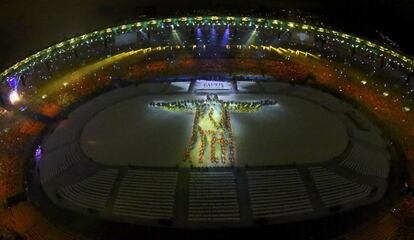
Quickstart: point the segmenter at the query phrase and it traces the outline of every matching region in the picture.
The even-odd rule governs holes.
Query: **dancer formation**
[[[219,99],[217,95],[213,94],[209,94],[204,100],[186,100],[169,102],[158,101],[149,103],[151,107],[157,107],[168,111],[185,112],[194,112],[195,116],[190,140],[184,152],[184,164],[197,167],[218,166],[232,166],[235,160],[235,150],[234,137],[231,126],[230,119],[230,112],[249,113],[258,111],[264,106],[271,105],[275,105],[276,101],[272,100],[250,101],[243,102],[237,101],[224,101]]]

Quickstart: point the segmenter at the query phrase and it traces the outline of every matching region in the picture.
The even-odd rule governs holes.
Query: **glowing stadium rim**
[[[372,42],[353,35],[310,25],[292,22],[272,19],[245,17],[223,16],[197,16],[195,17],[184,17],[174,18],[156,19],[132,23],[104,29],[105,30],[96,31],[72,38],[49,47],[34,54],[17,63],[0,73],[0,78],[4,78],[11,74],[18,74],[24,71],[29,67],[42,62],[56,55],[75,48],[87,42],[92,42],[99,39],[103,40],[103,37],[111,37],[112,35],[124,33],[139,29],[145,29],[163,28],[171,26],[175,27],[184,26],[209,25],[214,24],[218,25],[243,26],[255,26],[259,29],[269,29],[290,30],[305,31],[309,33],[315,33],[321,37],[325,37],[343,44],[347,44],[354,48],[364,50],[393,62],[398,65],[402,66],[413,73],[414,69],[414,60],[395,51]]]

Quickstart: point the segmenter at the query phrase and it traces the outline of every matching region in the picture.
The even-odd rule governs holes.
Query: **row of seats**
[[[349,203],[366,198],[370,194],[371,188],[370,186],[356,183],[351,181],[332,172],[323,167],[310,167],[309,170],[314,180],[316,187],[325,207],[331,207],[338,206]]]
[[[238,200],[236,182],[235,178],[232,172],[192,172],[190,176],[189,193],[189,200],[188,217],[189,221],[217,222],[218,221],[240,221],[240,215]]]
[[[372,150],[358,143],[353,143],[351,150],[347,157],[339,164],[367,176],[375,176],[385,178],[387,178],[390,166],[389,167],[390,154],[385,150],[380,151],[376,150]]]
[[[112,189],[118,174],[118,169],[106,169],[97,172],[92,176],[85,179],[73,185],[67,186],[58,190],[58,192],[61,196],[61,197],[75,205],[82,208],[93,209],[99,211],[103,211],[109,198],[110,193]]]
[[[171,219],[173,215],[175,192],[177,181],[177,172],[158,171],[128,170],[127,174],[122,180],[114,206],[113,213],[120,215],[138,217],[138,218],[161,219]]]
[[[82,153],[80,147],[77,143],[73,143],[56,149],[56,150],[46,153],[40,162],[40,178],[43,183],[48,181],[71,167],[82,159]]]
[[[247,171],[248,183],[248,187],[250,195],[252,209],[254,218],[265,217],[277,217],[285,215],[299,214],[313,211],[311,203],[303,181],[302,180],[299,173],[296,169],[289,169],[285,170],[255,170]]]
[[[128,170],[120,182],[117,194],[115,199],[112,213],[116,215],[133,217],[145,219],[173,219],[175,202],[178,196],[175,195],[177,186],[178,172],[147,170]],[[284,216],[309,213],[314,210],[305,185],[297,169],[269,169],[265,170],[246,170],[248,192],[250,197],[252,213],[254,218],[272,218]],[[233,172],[214,171],[214,172],[195,171],[190,173],[189,181],[188,218],[189,222],[205,222],[240,221],[240,210],[237,184]],[[108,169],[99,171],[93,175],[75,184],[67,186],[58,190],[58,196],[76,206],[98,212],[104,211],[109,202],[118,174],[118,169]],[[325,207],[330,208],[353,202],[368,197],[372,191],[370,186],[353,182],[330,171],[323,167],[309,167],[309,169],[320,197]]]

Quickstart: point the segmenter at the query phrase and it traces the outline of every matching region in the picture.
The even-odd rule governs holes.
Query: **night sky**
[[[264,13],[271,13],[275,10],[283,8],[292,9],[301,9],[321,15],[325,25],[348,32],[355,33],[373,39],[380,39],[376,29],[388,36],[399,45],[401,50],[414,56],[414,48],[411,43],[414,35],[414,28],[410,25],[414,23],[414,1],[410,0],[345,0],[341,1],[333,0],[175,0],[166,1],[158,0],[70,0],[2,0],[0,4],[0,70],[37,51],[70,37],[106,27],[135,21],[144,15],[151,16],[185,15],[193,10],[205,10],[212,9],[219,14],[247,12]]]

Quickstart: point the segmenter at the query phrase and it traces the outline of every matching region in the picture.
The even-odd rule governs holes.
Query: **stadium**
[[[413,107],[414,77],[414,60],[403,53],[367,39],[321,26],[270,18],[207,15],[149,19],[87,33],[56,44],[27,57],[1,73],[0,198],[3,203],[0,219],[1,228],[18,239],[134,239],[141,235],[145,238],[209,236],[260,236],[275,232],[290,239],[411,239],[414,235],[412,224],[412,200],[414,148]]]

